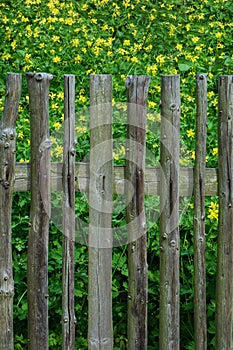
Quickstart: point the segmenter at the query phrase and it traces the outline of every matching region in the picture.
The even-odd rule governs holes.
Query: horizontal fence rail
[[[15,170],[14,192],[23,192],[30,191],[30,163],[16,163]],[[145,185],[145,195],[159,195],[160,181],[160,168],[156,167],[145,167],[144,181]],[[194,188],[194,172],[193,168],[180,168],[179,181],[179,190],[180,196],[188,197],[193,196]],[[89,163],[84,163],[76,163],[75,172],[76,181],[75,182],[75,190],[81,192],[88,192],[89,188]],[[216,196],[218,193],[218,169],[214,168],[206,168],[205,180],[205,196]],[[125,178],[125,166],[114,166],[113,179],[113,190],[115,194],[124,194]],[[51,179],[51,191],[62,191],[62,171],[63,163],[51,163],[51,171],[50,175]]]
[[[176,75],[164,75],[161,80],[161,112],[160,167],[145,167],[146,123],[146,107],[150,78],[146,76],[131,76],[126,78],[127,113],[125,117],[127,130],[125,166],[113,166],[112,105],[112,75],[90,75],[90,162],[75,162],[75,75],[64,76],[65,110],[63,149],[63,162],[51,162],[50,151],[51,144],[49,132],[49,88],[53,76],[45,73],[30,73],[26,75],[29,94],[31,137],[31,163],[15,163],[15,145],[17,116],[21,90],[21,75],[8,73],[6,82],[7,90],[0,131],[0,174],[0,237],[1,241],[0,278],[0,350],[13,350],[13,300],[14,290],[11,236],[11,212],[13,192],[31,191],[31,205],[29,229],[27,286],[28,304],[28,344],[30,350],[48,349],[49,326],[48,321],[48,257],[49,223],[51,212],[51,191],[62,192],[62,225],[63,237],[62,260],[62,316],[61,329],[63,350],[75,350],[75,325],[80,315],[75,315],[74,267],[75,245],[75,192],[89,192],[89,229],[88,246],[89,250],[88,277],[88,350],[112,350],[114,346],[112,307],[112,255],[113,251],[112,198],[114,194],[126,194],[126,216],[128,244],[128,326],[128,349],[133,350],[146,350],[148,345],[147,332],[147,295],[148,291],[147,236],[144,196],[160,196],[160,309],[159,350],[176,350],[180,349],[179,272],[180,251],[179,208],[182,197],[194,197],[194,215],[193,219],[194,239],[194,325],[195,350],[207,350],[206,295],[206,285],[205,196],[219,196],[218,254],[216,280],[216,350],[232,349],[232,316],[233,290],[232,263],[233,215],[232,211],[233,191],[232,137],[233,133],[233,76],[219,76],[219,135],[219,168],[206,168],[207,102],[207,77],[204,73],[196,76],[196,138],[195,163],[193,168],[180,167],[180,77]]]

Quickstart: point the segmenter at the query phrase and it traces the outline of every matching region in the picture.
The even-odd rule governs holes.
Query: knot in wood
[[[177,105],[175,103],[171,103],[170,106],[170,110],[172,110],[173,111],[177,109],[178,111]]]
[[[125,87],[128,88],[130,87],[132,81],[131,77],[132,78],[131,76],[127,76],[125,84]]]
[[[35,78],[38,82],[39,81],[43,80],[43,75],[41,73],[37,73],[35,76]]]
[[[76,151],[74,147],[73,146],[70,150],[70,152],[71,156],[75,156]]]
[[[177,246],[176,245],[176,241],[175,240],[171,240],[170,242],[170,246],[173,247]]]
[[[2,184],[5,189],[8,189],[10,185],[10,182],[8,181],[3,181]]]
[[[49,149],[51,147],[52,143],[50,140],[51,139],[46,139],[40,144],[39,148],[39,152],[42,153],[47,149]]]

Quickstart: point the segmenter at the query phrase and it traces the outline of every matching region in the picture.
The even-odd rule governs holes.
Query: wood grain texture
[[[219,76],[219,124],[218,128],[219,134],[219,157],[218,161],[219,169],[219,183],[218,187],[219,195],[219,215],[218,238],[217,253],[218,251],[217,262],[216,291],[216,349],[232,349],[232,313],[233,291],[233,274],[232,270],[233,260],[233,176],[233,75],[229,76]]]
[[[16,163],[15,172],[14,192],[21,192],[30,191],[30,163]],[[150,167],[146,167],[144,177],[145,195],[159,195],[160,189],[160,168]],[[194,186],[194,168],[180,168],[179,185],[180,197],[188,197],[193,196]],[[81,192],[89,192],[89,182],[90,178],[89,173],[89,163],[76,163],[75,168],[75,176],[77,179],[75,182],[75,190]],[[216,196],[218,193],[218,169],[214,168],[206,168],[205,183],[205,196]],[[117,194],[124,194],[125,188],[125,166],[114,166],[113,181],[113,192]],[[51,163],[50,182],[51,180],[51,191],[62,191],[62,163]]]
[[[30,122],[31,136],[31,164],[30,168],[31,184],[31,195],[30,224],[28,246],[28,311],[28,350],[35,350],[42,349],[48,350],[48,246],[49,230],[50,208],[50,149],[51,143],[49,137],[49,123],[48,119],[49,109],[49,88],[52,77],[50,74],[42,73],[28,73],[26,76],[27,80],[29,95]]]
[[[195,155],[194,178],[194,321],[195,343],[195,350],[203,350],[207,349],[207,331],[206,308],[206,259],[205,255],[206,245],[205,222],[205,183],[206,161],[206,148],[207,126],[207,76],[202,74],[196,77],[196,146]]]
[[[180,116],[180,79],[178,75],[176,76],[163,76],[161,86],[161,146],[160,157],[161,167],[160,190],[160,209],[161,213],[160,218],[160,335],[159,346],[160,350],[170,350],[179,349],[179,257],[180,253],[179,222],[179,162],[180,136],[179,132]]]
[[[64,136],[63,159],[63,202],[62,200],[63,225],[62,264],[62,350],[75,350],[75,324],[76,322],[74,304],[74,280],[75,258],[75,75],[65,75],[64,80],[64,92],[65,96],[64,103],[64,107],[65,111],[64,116]]]
[[[0,243],[0,325],[0,349],[5,350],[13,350],[14,346],[13,337],[13,303],[14,287],[12,263],[11,227],[11,220],[12,198],[14,180],[15,164],[16,130],[16,121],[18,114],[18,108],[20,99],[22,78],[20,74],[8,73],[6,79],[6,94],[3,113],[0,126]]]
[[[89,202],[89,254],[88,273],[89,277],[88,294],[88,350],[111,350],[113,346],[112,302],[112,191],[113,172],[112,153],[112,75],[91,75],[90,83],[90,163]]]
[[[126,198],[126,220],[128,235],[128,327],[128,350],[140,350],[147,349],[147,292],[148,287],[147,254],[146,221],[145,215],[144,202],[145,191],[144,186],[145,160],[145,151],[146,143],[145,139],[146,133],[146,104],[147,102],[150,77],[146,76],[130,76],[126,78],[127,98],[127,126],[126,157],[125,176],[126,182],[125,186]]]

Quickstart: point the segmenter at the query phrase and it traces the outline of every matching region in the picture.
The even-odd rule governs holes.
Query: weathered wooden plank
[[[232,319],[233,285],[233,224],[233,75],[228,76],[219,76],[219,124],[218,128],[219,134],[219,156],[218,160],[219,170],[219,224],[218,228],[217,263],[216,292],[216,350],[227,349],[232,349]]]
[[[128,330],[128,350],[140,350],[147,349],[147,292],[148,287],[147,254],[146,223],[144,204],[144,183],[145,161],[145,149],[146,143],[145,139],[146,131],[146,104],[147,102],[150,77],[146,76],[131,76],[126,78],[127,100],[127,129],[125,174],[126,182],[125,190],[126,196],[126,219],[128,235]]]
[[[205,221],[205,180],[206,158],[207,116],[207,76],[203,74],[196,76],[196,144],[195,155],[194,178],[194,321],[195,343],[195,350],[203,350],[207,349],[207,332],[206,309],[206,261],[205,252],[206,248]]]
[[[31,166],[30,170],[31,178],[31,197],[30,224],[28,246],[28,346],[29,350],[37,350],[39,349],[48,350],[48,243],[49,229],[50,207],[50,147],[48,113],[49,107],[49,86],[53,76],[45,73],[26,73],[29,95],[30,123],[31,135]]]
[[[64,136],[63,159],[63,200],[62,204],[63,220],[63,232],[62,261],[62,350],[75,350],[75,322],[76,324],[74,305],[74,267],[75,261],[74,257],[75,251],[75,75],[65,75],[64,80],[64,91],[65,95],[64,104],[65,109],[64,116]]]
[[[179,264],[180,244],[178,223],[179,221],[179,152],[180,136],[179,132],[180,116],[180,79],[178,75],[172,76],[163,76],[161,87],[161,148],[160,155],[161,161],[160,196],[160,208],[161,212],[160,219],[160,323],[159,346],[160,350],[170,350],[179,349]]]
[[[14,346],[13,337],[13,304],[14,286],[12,266],[11,226],[11,215],[12,201],[13,185],[15,166],[15,153],[16,133],[15,126],[17,117],[21,91],[21,82],[22,78],[20,74],[8,73],[6,79],[6,94],[3,113],[0,125],[0,243],[0,325],[0,349],[5,350],[13,350]]]
[[[112,153],[112,79],[111,75],[91,75],[90,82],[90,170],[89,197],[89,216],[90,220],[89,227],[89,260],[88,269],[89,273],[88,298],[88,350],[111,350],[113,347],[112,304],[112,202],[112,187],[113,176]]]
[[[14,192],[24,192],[30,190],[30,163],[16,163]],[[159,195],[160,181],[160,168],[146,167],[144,177],[145,185],[145,195]],[[183,197],[188,196],[188,197],[193,195],[193,174],[194,170],[191,168],[180,168],[179,184],[180,196]],[[75,187],[76,191],[84,192],[88,192],[89,188],[89,163],[76,163],[75,174],[77,180],[75,183]],[[205,185],[205,196],[216,196],[218,187],[218,172],[216,168],[206,168]],[[51,163],[51,191],[62,191],[62,163]],[[124,166],[114,166],[113,192],[117,194],[124,194],[125,182],[124,176],[125,172]]]

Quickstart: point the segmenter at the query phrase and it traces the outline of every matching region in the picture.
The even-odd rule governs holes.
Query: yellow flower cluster
[[[210,218],[212,220],[218,220],[218,218],[219,208],[218,203],[213,202],[212,200],[211,203],[212,204],[210,204],[208,209],[209,213],[208,218]]]

